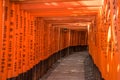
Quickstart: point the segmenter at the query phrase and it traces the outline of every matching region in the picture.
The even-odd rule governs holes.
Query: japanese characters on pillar
[[[36,30],[37,22],[37,18],[35,18],[34,25],[35,23],[34,30],[34,47],[35,59],[35,66],[37,64],[37,60],[36,55],[37,55],[36,51],[37,47],[36,49],[37,44],[36,46],[37,42],[36,44],[36,38],[37,28]]]
[[[50,55],[52,55],[53,46],[52,45],[52,41],[53,35],[52,37],[53,29],[52,24],[50,27],[50,48],[49,46],[50,51]]]
[[[25,61],[26,67],[26,71],[30,70],[29,69],[29,19],[28,21],[29,17],[29,13],[25,11],[25,15],[24,19],[25,19],[24,31],[25,43],[24,42],[25,55],[26,60]]]
[[[57,39],[57,35],[56,30],[57,32],[57,27],[54,27],[54,53],[56,53],[56,50],[57,46],[56,48],[57,44],[57,40],[55,39]]]
[[[48,55],[47,56],[48,52],[47,50],[48,48],[48,28],[47,24],[44,24],[44,31],[45,29],[44,34],[44,59],[46,59]]]
[[[37,54],[38,58],[37,63],[39,63],[41,55],[40,54],[40,35],[39,37],[40,32],[40,28],[41,24],[40,26],[41,22],[41,20],[42,19],[38,18],[37,29],[37,42],[38,40],[37,45],[37,52],[38,56]]]
[[[29,49],[30,49],[29,56],[29,60],[30,68],[32,68],[34,64],[34,54],[35,56],[34,51],[34,17],[30,15],[30,24],[29,28],[30,26],[29,33],[30,37],[28,38],[30,38]]]
[[[19,24],[19,28],[18,26],[19,30],[19,46],[18,44],[19,48],[19,52],[18,50],[19,54],[19,58],[18,56],[19,60],[18,63],[19,67],[18,65],[19,71],[19,73],[22,74],[23,72],[23,65],[24,67],[23,63],[24,65],[23,60],[23,44],[24,40],[23,42],[23,37],[24,33],[23,35],[24,23],[24,12],[25,11],[21,10],[22,11],[18,10],[19,15],[18,13],[18,15],[19,19],[18,17],[19,22],[18,20]]]
[[[54,52],[54,27],[52,27],[51,34],[51,56]]]
[[[30,23],[30,13],[28,11],[27,14],[26,22],[27,26],[26,24],[27,28],[26,27],[27,31],[27,34],[26,32],[27,35],[26,34],[27,39],[27,60],[28,58],[27,65],[27,70],[30,70],[31,66],[30,62],[31,64],[31,59],[29,58],[31,58],[30,45],[30,39],[31,41],[30,37],[31,39],[30,32],[30,26],[31,28]]]
[[[39,24],[38,22],[39,26],[38,24],[39,28],[38,26],[39,30],[38,33],[39,31],[38,35],[39,33],[38,37],[39,41],[38,42],[38,46],[39,50],[38,51],[39,57],[39,61],[37,62],[41,61],[41,35],[40,37],[41,33],[41,24],[42,20],[43,19],[39,18]]]
[[[52,55],[51,54],[51,50],[50,52],[51,48],[50,50],[51,46],[51,42],[50,44],[51,40],[51,24],[48,24],[48,51],[47,49],[48,53],[48,56]]]
[[[43,20],[42,19],[41,28],[41,33],[42,31],[41,35],[42,39],[41,42],[41,46],[42,54],[41,52],[42,56],[42,60],[44,60],[44,24],[45,24]]]
[[[17,67],[17,63],[16,54],[18,53],[15,53],[15,35],[14,37],[15,31],[15,25],[16,27],[15,18],[15,5],[16,4],[12,3],[10,5],[10,12],[9,16],[10,14],[10,19],[9,32],[9,37],[8,42],[9,40],[8,45],[8,50],[9,48],[8,53],[8,62],[7,60],[8,64],[7,66],[8,70],[8,78],[11,78],[17,76],[17,69],[16,71]]]
[[[59,50],[59,27],[56,27],[56,52],[60,51]]]
[[[61,51],[62,49],[62,29],[60,27],[60,34],[59,32],[60,39],[59,37],[60,41],[59,39],[59,46]]]
[[[43,58],[42,56],[43,56],[42,43],[43,45],[42,41],[42,37],[43,33],[42,32],[43,21],[40,17],[40,24],[39,25],[40,31],[39,35],[40,39],[39,43],[40,51],[39,52],[40,56],[40,60],[44,59]]]
[[[35,17],[32,16],[31,21],[31,26],[33,29],[33,33],[32,31],[33,35],[33,47],[32,45],[33,49],[33,56],[32,54],[33,60],[33,65],[34,67],[36,63],[35,60],[36,60],[35,57],[36,57],[35,50],[35,30],[36,32],[35,28],[35,24],[36,22]]]
[[[54,54],[55,48],[55,27],[53,27],[52,38],[52,54]]]
[[[1,49],[0,60],[1,58],[0,65],[0,79],[2,80],[6,80],[8,76],[7,75],[7,67],[8,63],[7,65],[8,59],[8,44],[9,40],[8,42],[9,38],[9,31],[10,27],[9,29],[10,21],[10,17],[9,12],[10,14],[10,8],[9,10],[10,7],[9,0],[4,0],[3,3],[2,7],[3,5],[3,14],[5,14],[1,17],[4,18],[1,20],[3,20],[2,24],[3,22],[2,27],[2,31],[1,29],[2,33],[2,40],[1,38],[2,46],[1,45],[2,49],[1,47],[2,51]],[[11,62],[10,60],[9,62]],[[11,58],[11,55],[10,56]]]
[[[27,71],[27,65],[28,61],[27,63],[28,59],[27,57],[28,57],[27,53],[28,55],[27,50],[27,45],[28,47],[27,42],[28,44],[27,39],[27,12],[23,11],[23,21],[22,19],[23,23],[23,46],[22,59],[23,73]]]
[[[4,15],[3,16],[4,13],[3,8],[4,8],[3,4],[3,0],[1,0],[0,3],[0,49],[2,49],[3,42],[2,44],[3,41],[1,40],[3,39],[2,36],[3,36],[2,33],[3,33],[4,21],[3,19]],[[2,50],[0,50],[0,80],[2,80],[2,64],[1,66],[2,62]]]
[[[17,67],[16,65],[17,73],[20,74],[21,74],[22,69],[21,56],[22,52],[21,54],[21,44],[22,46],[21,42],[22,44],[21,39],[22,41],[21,36],[22,38],[21,33],[21,28],[22,30],[21,26],[20,22],[21,24],[21,20],[20,17],[21,19],[20,12],[20,5],[19,4],[15,4],[15,14],[16,12],[15,17],[16,24],[15,27],[15,35],[14,33],[15,37],[15,55],[16,55],[15,59],[17,60],[17,65],[16,63]],[[14,68],[14,70],[15,70],[15,69]]]

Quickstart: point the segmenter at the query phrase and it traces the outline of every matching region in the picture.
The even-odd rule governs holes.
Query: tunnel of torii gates
[[[104,80],[120,80],[120,26],[120,10],[119,12],[120,6],[120,0],[0,0],[0,80],[28,80],[23,78],[27,76],[32,69],[37,69],[37,71],[34,71],[32,76],[30,77],[34,77],[36,78],[31,80],[38,80],[41,76],[37,75],[39,74],[39,66],[40,66],[44,63],[48,64],[47,63],[48,59],[54,58],[55,55],[58,55],[56,59],[57,61],[59,58],[60,53],[58,52],[63,51],[69,48],[70,50],[74,47],[84,46],[88,46],[89,53],[92,57],[94,61],[94,63],[99,69],[101,73]],[[45,74],[44,73],[49,66],[53,64],[52,62],[51,64],[42,66],[42,69],[41,74]],[[21,79],[20,75],[25,75]]]

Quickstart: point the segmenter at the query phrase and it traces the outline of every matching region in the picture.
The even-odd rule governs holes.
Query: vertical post
[[[3,42],[2,41],[3,37],[2,39],[3,33],[2,35],[3,31],[3,22],[4,16],[3,7],[4,9],[3,4],[3,0],[0,0],[0,49],[2,49],[2,44]],[[2,75],[1,71],[2,65],[1,66],[2,58],[2,50],[0,50],[0,80],[2,80]]]
[[[1,50],[2,48],[1,52],[0,57],[1,55],[0,60],[1,58],[0,68],[0,72],[1,80],[6,80],[8,76],[7,75],[7,63],[8,59],[7,61],[8,57],[8,47],[9,33],[9,11],[10,13],[9,5],[9,1],[8,0],[4,0],[2,4],[3,8],[3,11],[2,16],[3,14],[2,19],[3,17],[2,22],[3,20],[2,25],[2,31],[1,29],[2,33],[2,37],[1,41],[2,43]]]
[[[8,71],[8,78],[14,78],[18,75],[17,70],[17,55],[15,45],[15,40],[16,42],[15,37],[15,30],[16,26],[15,17],[15,5],[16,4],[12,3],[10,5],[10,14],[9,12],[10,16],[10,22],[9,29],[10,27],[9,32],[9,38],[8,42],[9,40],[8,45],[8,49],[9,47],[8,54],[8,67],[7,65]]]

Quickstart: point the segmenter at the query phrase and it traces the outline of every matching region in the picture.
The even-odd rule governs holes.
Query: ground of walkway
[[[56,66],[54,70],[52,70],[49,74],[48,72],[48,76],[43,78],[43,79],[40,80],[85,80],[85,75],[84,62],[87,56],[88,56],[88,52],[84,51],[82,52],[73,52],[75,53],[71,55],[60,60],[60,63]]]

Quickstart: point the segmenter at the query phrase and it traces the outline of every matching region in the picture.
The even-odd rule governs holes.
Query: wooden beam
[[[23,10],[32,11],[60,11],[64,10],[69,11],[75,11],[80,10],[78,11],[83,10],[89,11],[93,10],[94,11],[99,9],[99,7],[93,6],[86,7],[86,6],[79,7],[75,7],[72,9],[71,10],[68,8],[63,7],[62,9],[62,7],[60,8],[55,7],[57,8],[44,8],[33,6],[35,7],[25,6],[21,6],[22,11]]]
[[[68,13],[63,13],[65,14],[57,13],[51,13],[45,14],[37,13],[33,13],[30,15],[37,17],[60,17],[73,16],[79,16],[83,15],[84,16],[88,16],[88,14],[92,16],[96,15],[96,13],[92,13],[92,14],[89,13],[87,14],[88,13],[84,14],[80,13],[82,14],[74,14],[70,13],[72,14]]]
[[[49,21],[45,21],[48,23],[76,23],[81,22],[79,23],[84,22],[91,22],[93,20],[68,20],[56,21],[58,20],[54,21],[56,20],[52,21],[53,20]]]
[[[58,21],[67,20],[77,20],[90,19],[95,19],[95,16],[91,16],[89,15],[87,16],[79,16],[75,17],[77,16],[73,16],[69,17],[71,16],[67,17],[45,17],[41,19],[45,20],[60,20]]]
[[[88,5],[82,4],[76,6],[72,5],[71,6],[68,2],[67,6],[66,4],[59,4],[58,2],[58,6],[50,5],[48,6],[44,4],[36,3],[37,4],[32,3],[30,4],[21,4],[21,9],[26,9],[24,10],[31,9],[42,9],[40,10],[45,9],[68,9],[69,11],[69,8],[76,9],[85,9],[94,8],[98,8],[102,6],[100,5],[94,5],[96,4],[92,5]],[[63,5],[64,5],[64,6],[63,7]]]
[[[9,0],[11,1],[19,3],[43,3],[56,2],[66,2],[79,1],[97,1],[95,0]]]
[[[65,28],[72,29],[82,29],[87,30],[87,27],[85,26],[52,26],[55,27]]]
[[[47,11],[49,12],[45,11],[47,12],[42,11],[44,12],[37,11],[35,12],[31,12],[31,15],[41,17],[56,17],[60,16],[58,17],[62,16],[60,17],[69,16],[94,16],[99,12],[95,11],[93,11],[89,12],[91,11],[85,11],[87,12],[83,11],[79,12],[79,11],[70,12],[69,10],[69,12],[63,11],[53,11],[55,12]]]

